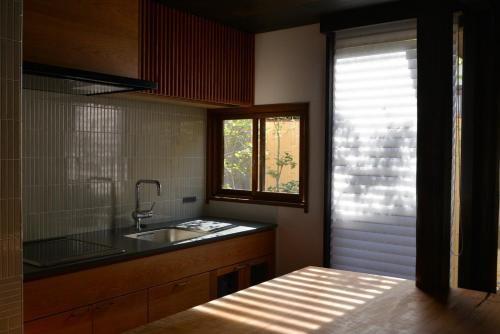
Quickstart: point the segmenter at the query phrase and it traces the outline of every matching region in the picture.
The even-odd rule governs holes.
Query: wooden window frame
[[[215,200],[259,204],[296,207],[303,208],[307,213],[308,183],[308,161],[309,127],[308,123],[309,103],[291,103],[289,104],[280,104],[260,105],[243,108],[209,109],[207,123],[207,198],[207,203],[211,200]],[[257,187],[262,184],[258,178],[263,176],[258,170],[261,165],[259,161],[259,152],[263,150],[266,141],[261,140],[259,145],[258,130],[265,118],[274,117],[285,117],[288,116],[300,116],[299,163],[299,194],[293,194],[264,192]],[[252,157],[252,191],[222,189],[223,171],[223,142],[222,127],[223,121],[233,119],[253,119],[253,125],[252,143],[253,148]],[[264,133],[260,134],[262,140]]]

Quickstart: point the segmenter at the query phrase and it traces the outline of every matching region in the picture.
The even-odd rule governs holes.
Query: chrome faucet
[[[143,180],[136,181],[135,192],[136,207],[132,214],[132,216],[136,224],[137,231],[140,231],[142,227],[141,224],[142,219],[151,218],[153,215],[153,209],[156,203],[154,202],[149,210],[140,210],[140,204],[139,193],[141,184],[151,184],[156,185],[157,191],[157,195],[160,196],[161,194],[161,183],[157,180],[150,180],[147,179]]]

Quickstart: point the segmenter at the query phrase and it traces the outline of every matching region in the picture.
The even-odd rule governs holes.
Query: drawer
[[[90,307],[82,307],[74,310],[28,322],[24,323],[24,333],[29,334],[43,334],[47,333],[54,334],[63,334],[67,333],[76,334],[92,334],[92,313]]]
[[[141,291],[122,296],[98,303],[94,305],[93,314],[93,334],[106,334],[121,333],[125,331],[142,325],[147,323],[148,306],[147,299],[148,301],[147,290],[143,290]]]
[[[167,284],[155,287],[149,289],[149,321],[153,321],[207,302],[210,300],[210,276],[208,272],[201,274]]]

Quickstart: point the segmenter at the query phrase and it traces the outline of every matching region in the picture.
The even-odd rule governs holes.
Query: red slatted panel
[[[148,93],[179,99],[211,104],[230,105],[252,105],[254,97],[254,35],[242,32],[223,25],[184,12],[169,8],[155,0],[141,0],[141,45],[140,57],[141,61],[140,74],[142,79],[158,82],[158,89]]]

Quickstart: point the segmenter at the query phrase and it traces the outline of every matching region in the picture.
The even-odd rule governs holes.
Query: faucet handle
[[[149,210],[152,214],[153,212],[153,208],[155,207],[156,203],[157,202],[153,202],[151,208]]]

